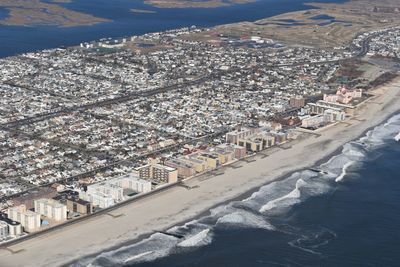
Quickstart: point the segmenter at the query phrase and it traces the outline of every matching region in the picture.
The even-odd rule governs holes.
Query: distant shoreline
[[[71,10],[58,4],[70,3],[70,0],[56,0],[49,2],[42,2],[39,0],[32,0],[28,3],[22,0],[2,0],[0,3],[0,8],[8,9],[8,15],[4,18],[0,19],[0,25],[11,26],[35,26],[37,25],[67,27],[87,25],[92,25],[111,21],[108,19],[100,18],[87,14]]]
[[[192,0],[144,0],[144,3],[158,8],[212,8],[225,7],[234,5],[250,3],[255,2],[261,0],[230,0],[226,1],[220,0],[206,0],[202,1]]]
[[[149,14],[153,14],[157,13],[157,11],[144,9],[131,9],[131,12],[136,13],[142,13]]]

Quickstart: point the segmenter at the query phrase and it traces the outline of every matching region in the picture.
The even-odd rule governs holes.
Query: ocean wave
[[[179,247],[192,247],[205,245],[210,243],[211,242],[211,238],[209,235],[210,231],[209,227],[208,229],[205,229],[194,235],[187,238],[181,242],[176,245]]]
[[[352,161],[350,161],[348,162],[344,165],[342,169],[342,173],[335,179],[335,182],[339,182],[343,180],[347,173],[348,168],[354,164],[356,162]]]
[[[399,142],[400,140],[400,132],[394,137],[395,141]]]
[[[400,125],[400,114],[399,114],[392,117],[385,123],[381,125],[377,126],[372,130],[368,131],[366,135],[364,137],[360,138],[360,141],[367,147],[371,149],[373,149],[383,145],[389,140],[393,140],[394,136],[399,133]]]
[[[130,263],[139,259],[143,257],[145,257],[150,255],[155,252],[153,251],[146,251],[148,252],[144,252],[130,257],[124,260],[124,264]]]
[[[303,179],[299,179],[296,183],[295,189],[294,189],[290,192],[288,194],[276,199],[272,200],[268,202],[260,208],[259,212],[263,213],[270,210],[275,208],[278,206],[282,207],[285,206],[289,206],[298,203],[301,196],[301,194],[300,187],[301,187],[307,184]]]
[[[120,266],[127,264],[152,261],[156,259],[170,255],[173,248],[177,243],[179,239],[178,238],[160,233],[155,233],[148,238],[134,244],[125,246],[112,251],[104,252],[92,258],[85,258],[73,264],[74,267],[87,266],[97,267]]]
[[[260,215],[257,215],[249,212],[243,211],[237,211],[232,213],[225,215],[217,220],[217,221],[216,225],[219,226],[235,228],[257,228],[269,230],[275,230],[275,227],[271,224],[264,218]]]
[[[151,261],[175,253],[179,253],[190,248],[208,245],[213,239],[213,233],[216,228],[255,228],[276,231],[285,231],[284,226],[274,224],[275,215],[287,211],[311,197],[324,194],[336,188],[339,181],[345,181],[344,177],[348,175],[350,166],[356,167],[367,161],[376,148],[384,144],[389,140],[393,143],[393,137],[400,132],[400,115],[393,117],[385,123],[372,129],[363,137],[358,140],[345,144],[340,154],[333,156],[326,162],[317,167],[322,171],[319,173],[314,171],[304,170],[296,172],[281,180],[273,182],[261,187],[247,198],[241,201],[233,201],[227,204],[221,205],[210,210],[210,214],[179,226],[172,227],[164,234],[160,233],[154,234],[148,238],[132,245],[126,246],[113,251],[102,253],[94,257],[80,261],[82,265],[73,266],[99,266],[103,267],[137,263],[145,261]],[[304,229],[297,229],[293,234],[299,237],[289,242],[291,246],[315,254],[319,254],[318,247],[323,245],[335,238],[335,234],[327,229],[321,229],[304,233]]]

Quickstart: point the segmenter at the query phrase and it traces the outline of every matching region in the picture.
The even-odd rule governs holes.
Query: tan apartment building
[[[71,212],[78,213],[82,214],[83,215],[91,214],[93,210],[92,204],[90,202],[77,198],[68,198],[67,201],[67,210]]]
[[[137,172],[140,179],[149,180],[150,180],[157,183],[174,183],[178,181],[178,171],[176,168],[156,163],[152,163],[145,165],[135,169],[136,173]]]
[[[192,164],[189,162],[184,161],[186,160],[176,159],[170,159],[166,161],[165,160],[165,165],[176,169],[178,172],[178,177],[183,178],[183,179],[186,178],[190,177],[196,174],[196,171]]]
[[[219,158],[218,155],[212,154],[214,153],[210,153],[206,152],[208,153],[201,153],[197,154],[197,159],[199,159],[207,163],[207,169],[213,169],[217,168],[220,164]]]

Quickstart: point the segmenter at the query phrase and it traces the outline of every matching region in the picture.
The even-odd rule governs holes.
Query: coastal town
[[[370,87],[385,83],[395,76],[391,70],[399,70],[400,50],[400,27],[392,27],[360,34],[348,47],[338,47],[330,50],[285,44],[258,36],[216,35],[206,41],[195,39],[200,35],[207,35],[209,30],[192,27],[117,39],[105,39],[81,44],[76,47],[52,49],[0,59],[0,90],[2,94],[0,112],[0,144],[2,152],[0,162],[0,242],[12,242],[107,210],[176,185],[185,186],[185,181],[204,175],[218,176],[221,168],[239,162],[251,161],[253,156],[275,148],[283,148],[304,135],[317,135],[321,129],[350,120],[360,105],[374,97],[369,91]],[[387,68],[357,62],[364,57],[385,62]]]

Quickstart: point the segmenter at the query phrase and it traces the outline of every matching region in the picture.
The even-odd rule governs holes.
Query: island
[[[136,13],[150,14],[154,14],[158,12],[157,11],[145,9],[131,9],[131,12]]]
[[[258,0],[201,0],[145,0],[144,2],[149,5],[160,8],[214,8],[234,5],[237,4],[242,4],[249,3],[257,1]]]
[[[4,8],[8,10],[9,14],[5,19],[0,20],[0,25],[21,26],[53,25],[62,27],[66,27],[88,25],[93,25],[98,23],[109,22],[110,20],[71,10],[63,7],[58,4],[63,3],[69,3],[71,0],[54,0],[49,3],[46,3],[39,0],[23,1],[25,0],[4,0],[0,2],[0,8]]]

